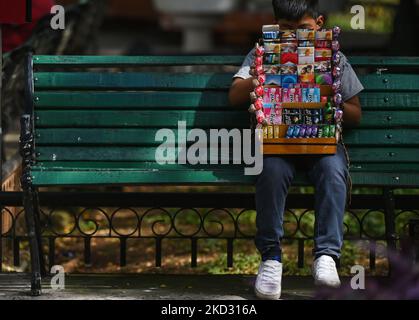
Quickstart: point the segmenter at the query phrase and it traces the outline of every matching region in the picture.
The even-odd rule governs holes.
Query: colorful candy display
[[[342,128],[343,114],[342,84],[341,79],[342,71],[339,65],[341,61],[340,47],[338,39],[341,31],[339,27],[317,31],[311,30],[280,30],[279,25],[265,25],[263,29],[263,42],[257,44],[255,50],[254,70],[257,81],[257,86],[251,94],[252,104],[248,111],[254,113],[260,127],[264,127],[264,139],[293,138],[303,138],[310,139],[339,137]],[[330,87],[327,91],[324,87]]]

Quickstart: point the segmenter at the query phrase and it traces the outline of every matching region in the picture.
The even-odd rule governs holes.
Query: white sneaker
[[[258,274],[255,285],[255,293],[258,298],[272,300],[278,300],[281,295],[282,266],[281,262],[274,260],[268,260],[261,263],[259,267]]]
[[[341,283],[339,277],[336,267],[336,264],[332,257],[325,255],[323,255],[314,261],[312,271],[315,282],[315,285],[322,286],[326,286],[335,288],[340,287]]]

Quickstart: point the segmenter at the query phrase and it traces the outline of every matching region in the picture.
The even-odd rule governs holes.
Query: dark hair
[[[301,19],[306,15],[308,15],[315,19],[319,18],[318,5],[318,0],[272,0],[272,3],[276,20],[285,19],[291,21],[297,21]]]

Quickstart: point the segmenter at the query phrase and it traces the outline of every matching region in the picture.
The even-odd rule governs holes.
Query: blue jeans
[[[343,242],[343,220],[346,203],[349,174],[347,160],[344,147],[339,144],[336,155],[308,157],[291,157],[265,156],[263,172],[258,177],[256,183],[256,204],[257,216],[256,220],[257,228],[255,243],[264,260],[281,256],[281,241],[284,235],[283,222],[286,198],[290,186],[295,175],[296,169],[302,169],[306,171],[310,180],[315,185],[315,212],[316,220],[314,230],[314,256],[329,255],[339,259]]]

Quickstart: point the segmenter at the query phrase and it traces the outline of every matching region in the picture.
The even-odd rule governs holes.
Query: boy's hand
[[[251,77],[247,79],[237,78],[233,81],[229,94],[229,100],[232,106],[240,106],[244,104],[252,103],[258,98],[255,95],[255,91],[259,86],[265,82],[265,76],[263,73],[263,67],[258,69],[255,62],[257,58],[254,53],[254,62],[250,69],[249,73]],[[263,50],[257,43],[255,50]]]

